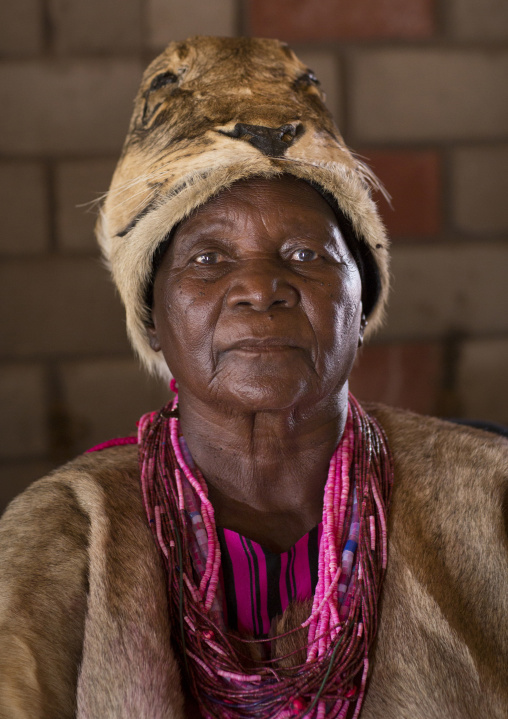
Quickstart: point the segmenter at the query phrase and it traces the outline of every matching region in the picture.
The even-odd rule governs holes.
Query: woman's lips
[[[227,348],[226,351],[231,351],[257,353],[265,353],[286,351],[290,350],[301,349],[294,341],[288,338],[270,337],[268,338],[245,338],[236,342]]]

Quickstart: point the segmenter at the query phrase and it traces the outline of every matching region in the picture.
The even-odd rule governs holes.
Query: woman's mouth
[[[264,353],[281,352],[300,349],[293,340],[287,338],[271,337],[265,338],[245,338],[236,342],[229,347],[227,351],[258,353]]]

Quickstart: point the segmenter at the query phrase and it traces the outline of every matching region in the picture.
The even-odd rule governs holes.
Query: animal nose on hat
[[[232,131],[218,131],[229,137],[245,140],[258,149],[267,156],[274,157],[279,157],[284,155],[288,148],[292,145],[296,138],[304,132],[303,127],[300,123],[283,125],[277,128],[255,125],[241,123],[237,123]]]

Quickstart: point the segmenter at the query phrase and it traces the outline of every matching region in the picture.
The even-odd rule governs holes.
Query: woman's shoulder
[[[406,410],[398,409],[375,403],[363,403],[364,407],[382,426],[387,436],[389,445],[394,457],[395,470],[407,470],[420,468],[434,475],[436,471],[444,471],[452,476],[462,473],[475,473],[479,476],[487,476],[508,479],[508,440],[501,435],[435,417],[420,415]]]
[[[489,526],[493,534],[491,540],[494,545],[500,536],[506,537],[505,523],[508,519],[508,440],[502,436],[452,422],[379,405],[364,406],[369,413],[376,418],[386,433],[393,458],[394,480],[390,514],[394,533],[398,526],[402,536],[408,537],[408,522],[418,527],[425,517],[424,530],[427,534],[433,525],[436,534],[460,533],[464,541],[481,531],[481,527]]]
[[[139,496],[139,476],[137,456],[137,447],[133,445],[125,445],[106,449],[102,451],[84,453],[32,483],[25,491],[13,499],[6,509],[2,522],[9,519],[11,515],[25,514],[43,506],[52,506],[54,511],[59,504],[68,511],[76,510],[87,514],[99,509],[106,498],[116,502],[125,504]]]
[[[104,676],[112,662],[104,647],[124,646],[125,636],[121,640],[114,634],[118,627],[141,625],[140,613],[147,596],[154,598],[164,594],[165,586],[143,507],[136,446],[120,446],[82,455],[34,483],[10,503],[0,522],[0,717],[15,716],[11,702],[21,686],[15,709],[22,706],[26,716],[74,716],[79,666],[88,658],[87,675]],[[85,629],[87,633],[87,653],[83,651]],[[168,632],[161,623],[159,629],[165,638]]]
[[[378,405],[363,405],[385,430],[394,460],[394,480],[388,527],[389,557],[383,592],[381,619],[370,687],[364,708],[365,717],[373,718],[381,716],[380,706],[385,708],[384,715],[402,717],[401,702],[415,717],[444,715],[452,717],[504,716],[499,709],[506,694],[508,565],[506,549],[506,500],[508,489],[508,441],[501,436],[450,422]],[[403,699],[397,687],[404,687]]]
[[[90,526],[113,515],[121,514],[127,519],[144,518],[139,481],[136,445],[109,448],[103,451],[86,453],[81,455],[34,482],[23,492],[11,501],[0,520],[0,560],[16,552],[20,546],[37,546],[43,536],[48,547],[56,546],[61,541],[65,541],[80,551],[86,551]]]
[[[9,562],[16,556],[16,563],[33,551],[35,564],[39,561],[36,556],[43,544],[44,553],[58,552],[58,546],[64,544],[72,554],[83,557],[87,554],[91,527],[110,522],[114,516],[122,516],[133,525],[144,523],[145,519],[141,496],[137,458],[137,448],[133,446],[122,446],[81,455],[34,482],[23,492],[12,500],[0,519],[0,565],[10,557]]]
[[[494,544],[507,533],[503,523],[508,520],[508,440],[500,435],[449,421],[375,404],[364,404],[365,410],[378,421],[385,431],[393,458],[394,476],[391,516],[393,529],[400,525],[403,536],[408,535],[410,527],[420,526],[423,517],[426,533],[433,525],[437,534],[460,533],[469,538],[483,526],[489,526],[494,535],[490,538]]]

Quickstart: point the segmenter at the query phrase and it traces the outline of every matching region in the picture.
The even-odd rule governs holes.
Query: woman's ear
[[[364,335],[365,329],[368,323],[368,322],[364,313],[362,312],[359,330],[358,347],[360,347],[363,345]]]
[[[158,353],[161,349],[161,345],[157,333],[156,326],[152,323],[146,327],[147,331],[149,342],[151,349]]]

